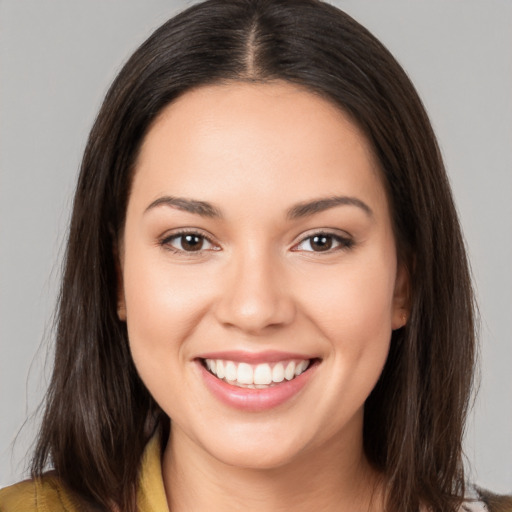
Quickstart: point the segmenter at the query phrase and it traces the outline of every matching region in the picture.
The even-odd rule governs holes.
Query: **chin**
[[[287,465],[298,459],[304,452],[310,441],[299,435],[294,436],[282,426],[271,428],[260,425],[255,428],[249,428],[242,426],[224,430],[220,436],[211,431],[206,437],[196,439],[196,445],[220,463],[233,467],[264,471],[276,469]]]
[[[273,447],[269,446],[263,447],[249,446],[246,445],[239,448],[232,445],[226,447],[226,449],[220,449],[217,447],[209,453],[218,461],[226,465],[237,468],[258,471],[271,471],[286,466],[291,463],[299,457],[298,450],[289,449],[284,451],[282,447],[277,446]]]

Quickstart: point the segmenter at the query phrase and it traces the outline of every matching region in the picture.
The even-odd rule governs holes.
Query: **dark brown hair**
[[[315,0],[211,0],[191,7],[157,29],[126,63],[108,92],[88,140],[75,197],[59,303],[54,374],[46,398],[46,408],[32,467],[35,477],[50,463],[64,482],[79,495],[101,509],[116,504],[123,511],[134,511],[139,462],[146,443],[158,425],[168,429],[168,421],[139,378],[130,355],[125,324],[117,320],[116,264],[114,250],[118,234],[122,232],[134,162],[143,139],[158,113],[178,96],[195,87],[232,80],[264,82],[283,79],[330,100],[351,117],[365,133],[378,160],[390,202],[399,258],[408,267],[411,281],[410,317],[406,327],[393,332],[389,357],[379,381],[365,404],[364,448],[369,461],[384,474],[388,487],[387,511],[414,512],[421,501],[433,511],[456,511],[465,490],[461,443],[473,374],[475,340],[472,291],[462,236],[439,149],[421,101],[401,67],[379,41],[353,19],[331,5]]]

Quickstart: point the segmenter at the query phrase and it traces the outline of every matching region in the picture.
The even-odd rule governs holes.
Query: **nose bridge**
[[[256,333],[271,326],[287,325],[294,317],[294,307],[292,298],[286,289],[285,278],[279,257],[269,248],[253,243],[247,243],[244,248],[234,250],[229,263],[229,269],[226,274],[217,309],[218,320],[225,325],[231,325],[247,332]]]

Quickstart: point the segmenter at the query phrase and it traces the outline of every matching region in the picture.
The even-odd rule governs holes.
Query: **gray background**
[[[37,421],[29,419],[13,446],[14,439],[25,420],[36,411],[50,372],[52,360],[45,362],[51,338],[50,325],[75,177],[89,128],[108,85],[124,61],[152,30],[189,2],[154,0],[0,0],[0,425],[0,487],[22,478],[26,452],[32,441]],[[499,492],[512,492],[512,345],[510,341],[512,322],[512,3],[508,0],[349,0],[335,2],[378,36],[404,65],[423,98],[437,132],[449,172],[468,245],[482,317],[482,377],[479,397],[469,422],[466,449],[472,479]]]

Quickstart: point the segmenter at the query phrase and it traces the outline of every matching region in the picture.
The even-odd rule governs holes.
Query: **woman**
[[[131,58],[112,85],[89,138],[75,198],[60,303],[55,368],[33,466],[34,481],[3,491],[0,503],[6,510],[41,506],[57,509],[142,510],[278,510],[284,508],[328,510],[459,510],[461,506],[482,507],[478,500],[461,505],[466,492],[461,456],[461,440],[474,362],[473,299],[462,239],[440,155],[426,115],[412,86],[394,59],[366,30],[332,6],[314,1],[211,1],[192,7],[157,30]],[[56,472],[42,475],[49,460]]]

